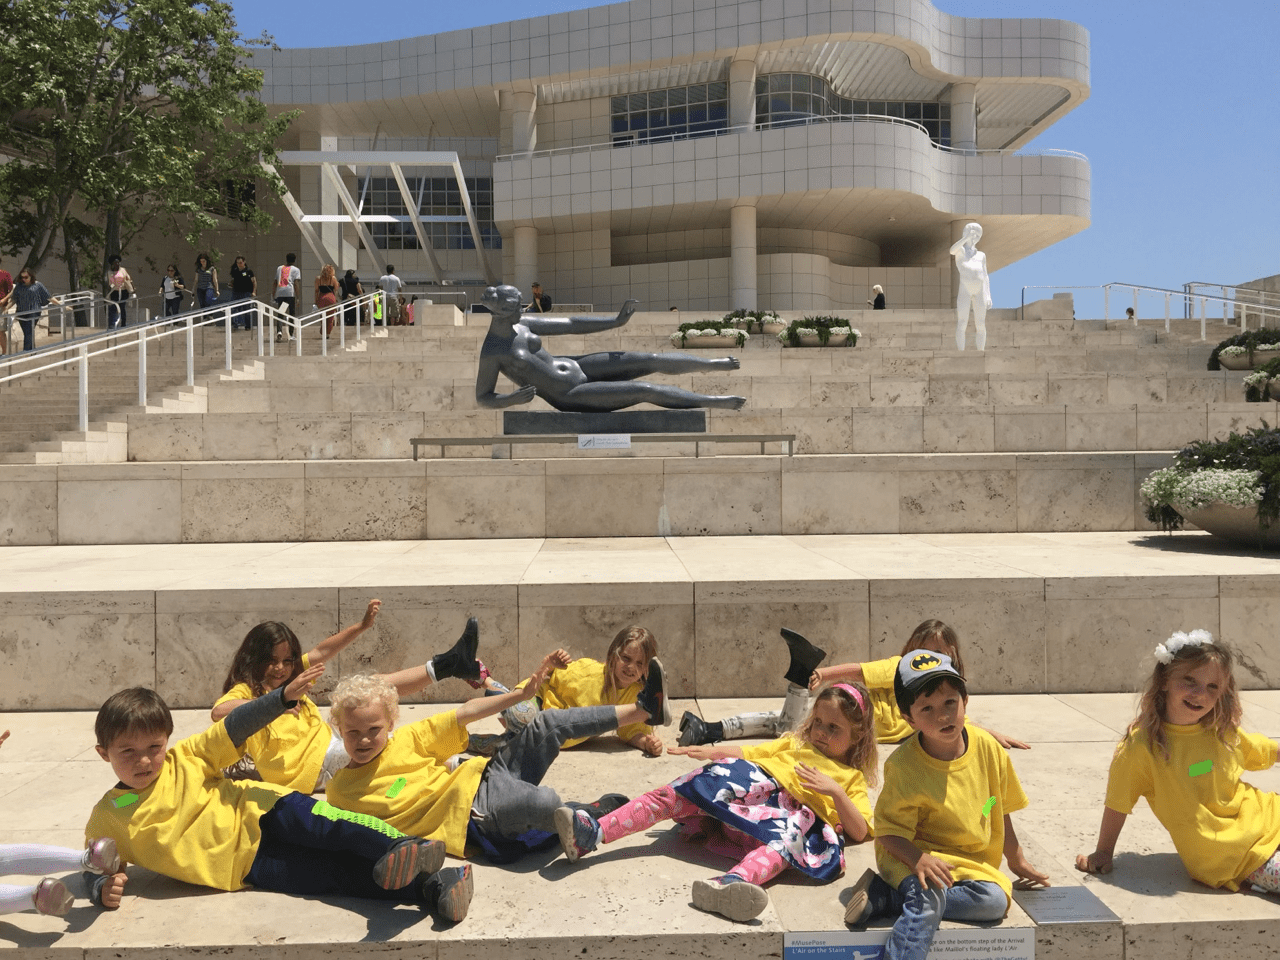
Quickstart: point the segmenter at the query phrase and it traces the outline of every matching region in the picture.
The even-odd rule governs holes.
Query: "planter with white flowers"
[[[672,344],[681,348],[710,348],[743,347],[749,338],[748,333],[723,320],[709,320],[682,324],[669,338]]]
[[[1140,486],[1148,520],[1169,532],[1182,528],[1186,521],[1212,534],[1244,546],[1280,550],[1280,462],[1280,429],[1252,428],[1243,435],[1233,433],[1221,441],[1196,441],[1177,453],[1174,466],[1153,472]]]
[[[777,334],[777,339],[786,347],[855,347],[862,333],[849,325],[848,321],[841,318],[826,316],[807,316],[790,324]]]

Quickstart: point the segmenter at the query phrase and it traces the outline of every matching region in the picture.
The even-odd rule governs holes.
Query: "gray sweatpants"
[[[605,733],[617,728],[617,715],[615,706],[593,706],[541,711],[523,730],[503,743],[487,765],[473,802],[472,815],[483,832],[490,836],[514,839],[532,829],[555,833],[553,813],[563,802],[552,788],[541,786],[541,782],[565,741]]]

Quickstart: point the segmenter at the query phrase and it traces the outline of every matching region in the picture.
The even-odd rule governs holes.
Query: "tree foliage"
[[[269,229],[272,220],[258,205],[237,203],[244,184],[256,182],[279,195],[284,185],[264,175],[259,159],[274,159],[274,145],[294,115],[272,117],[258,98],[263,74],[245,65],[249,48],[271,43],[268,37],[246,42],[238,35],[230,3],[213,0],[0,0],[0,150],[9,160],[0,167],[0,248],[10,255],[27,248],[26,266],[37,269],[53,253],[60,233],[65,245],[60,257],[74,261],[78,252],[105,255],[116,252],[142,229],[158,222],[167,231],[179,230],[194,246],[221,216],[232,215],[258,229]]]

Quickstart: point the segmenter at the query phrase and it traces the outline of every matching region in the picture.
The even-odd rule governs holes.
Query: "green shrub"
[[[847,331],[843,336],[843,343],[854,347],[861,336],[860,331],[853,329],[847,319],[830,316],[807,316],[799,320],[793,321],[782,331],[778,335],[778,339],[788,343],[793,347],[801,345],[799,338],[802,333],[816,332],[823,347],[829,344],[833,329]]]
[[[782,317],[772,310],[758,311],[751,311],[741,308],[724,315],[723,321],[735,324],[741,323],[746,331],[764,333],[763,327],[766,322],[781,322]]]
[[[1205,497],[1205,490],[1217,488],[1224,501],[1244,505],[1241,499],[1246,488],[1255,484],[1261,495],[1257,502],[1257,513],[1261,525],[1266,528],[1280,518],[1280,429],[1264,427],[1250,428],[1243,434],[1231,433],[1226,439],[1217,441],[1195,441],[1176,454],[1174,466],[1153,473],[1142,485],[1141,493],[1145,502],[1147,519],[1164,530],[1180,529],[1184,521],[1174,504],[1192,505]],[[1256,474],[1256,480],[1248,481],[1244,473]]]

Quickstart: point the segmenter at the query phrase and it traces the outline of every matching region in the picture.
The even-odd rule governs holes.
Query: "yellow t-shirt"
[[[473,758],[450,773],[443,761],[467,748],[468,736],[465,727],[458,723],[456,711],[449,711],[415,722],[395,731],[380,755],[362,766],[340,770],[325,786],[327,801],[339,808],[377,817],[408,835],[444,841],[450,854],[463,857],[470,812],[488,758]]]
[[[894,836],[908,840],[918,848],[950,864],[953,879],[997,882],[1009,898],[1012,884],[999,868],[1003,857],[1004,816],[1029,804],[1005,750],[984,730],[967,724],[968,750],[957,760],[941,761],[926,754],[917,735],[906,742],[885,761],[884,786],[874,810],[877,837]],[[884,879],[896,889],[911,872],[907,866],[877,844],[877,865]]]
[[[870,838],[872,823],[872,812],[868,797],[866,779],[861,771],[822,755],[811,743],[797,741],[790,735],[762,744],[741,747],[744,758],[757,764],[796,800],[808,807],[832,827],[842,824],[834,802],[829,796],[815,792],[802,784],[795,769],[802,762],[831,776],[844,791],[867,822]]]
[[[308,794],[314,791],[332,735],[331,729],[322,717],[315,703],[305,695],[299,699],[298,715],[284,713],[246,741],[244,753],[252,758],[263,780]],[[215,706],[230,700],[250,700],[256,697],[247,683],[239,683],[217,700]],[[303,669],[310,667],[305,653],[302,658]]]
[[[607,699],[604,695],[605,664],[589,658],[580,658],[571,662],[568,667],[555,669],[538,696],[544,709],[563,709],[573,707],[608,705],[630,706],[635,702],[644,685],[639,682],[614,692]],[[632,724],[616,729],[617,736],[626,741],[640,735],[652,733],[652,727],[645,724]],[[571,747],[590,739],[585,737],[566,741],[562,746]]]
[[[1154,753],[1145,732],[1135,729],[1118,745],[1111,765],[1105,806],[1128,815],[1139,796],[1145,797],[1158,820],[1165,827],[1191,877],[1207,885],[1237,890],[1241,881],[1260,866],[1280,847],[1280,798],[1240,780],[1242,771],[1267,769],[1277,761],[1277,743],[1263,736],[1238,730],[1238,741],[1233,749],[1223,744],[1211,730],[1201,725],[1165,725],[1164,730],[1170,756],[1168,763]]]
[[[872,698],[877,739],[879,743],[898,743],[915,732],[898,709],[894,695],[894,679],[901,656],[895,656],[890,658],[862,663],[863,682]]]
[[[182,881],[230,891],[243,888],[261,839],[259,820],[287,790],[273,784],[225,780],[219,771],[241,757],[226,732],[224,723],[218,722],[202,733],[181,741],[168,750],[160,776],[141,792],[114,786],[94,807],[86,827],[86,843],[98,837],[113,837],[123,860]]]

